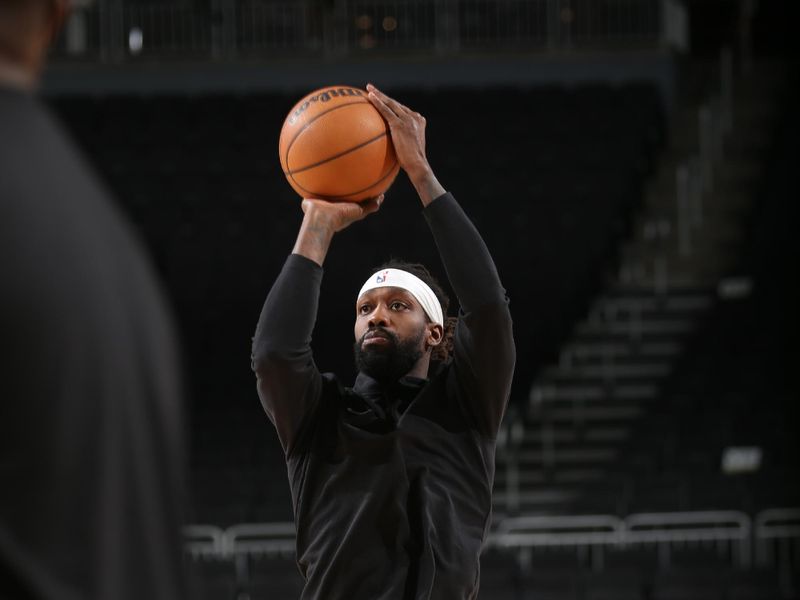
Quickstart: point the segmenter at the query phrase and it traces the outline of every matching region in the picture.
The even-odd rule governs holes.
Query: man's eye
[[[395,302],[391,304],[391,308],[394,310],[402,310],[407,307],[406,306],[406,305],[400,302]]]
[[[367,304],[363,305],[359,308],[359,313],[362,314],[368,314],[370,309],[369,305],[365,305]]]

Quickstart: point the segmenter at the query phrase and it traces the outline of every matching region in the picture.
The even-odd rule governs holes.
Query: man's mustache
[[[398,344],[399,340],[396,334],[380,326],[377,326],[370,329],[362,335],[359,341],[359,347],[363,346],[365,340],[375,337],[382,337],[390,340],[394,345]]]

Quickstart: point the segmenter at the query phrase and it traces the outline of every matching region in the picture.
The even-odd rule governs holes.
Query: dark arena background
[[[488,242],[511,301],[518,356],[511,401],[498,442],[493,521],[482,561],[480,599],[495,600],[774,600],[800,597],[799,325],[798,88],[793,58],[799,22],[796,2],[776,0],[173,0],[169,1],[107,0],[74,11],[51,57],[41,90],[135,224],[163,281],[180,327],[191,434],[191,512],[185,531],[186,562],[198,599],[227,600],[297,599],[301,582],[295,562],[291,501],[281,446],[257,396],[249,359],[251,340],[262,302],[293,244],[303,213],[281,170],[276,149],[282,121],[296,100],[319,86],[374,84],[427,117],[429,159],[443,185],[456,196]],[[401,173],[379,214],[337,235],[328,259],[313,344],[318,366],[352,381],[352,302],[369,269],[394,256],[425,263],[446,280],[413,188]]]

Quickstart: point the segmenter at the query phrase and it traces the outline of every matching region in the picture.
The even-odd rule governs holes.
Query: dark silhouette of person
[[[69,9],[67,0],[0,0],[0,346],[0,381],[3,391],[0,403],[0,598],[48,600],[172,600],[185,598],[180,535],[184,505],[184,427],[178,358],[172,320],[141,244],[88,164],[34,93],[47,51]]]

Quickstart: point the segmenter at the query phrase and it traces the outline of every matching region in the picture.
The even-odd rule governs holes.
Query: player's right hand
[[[331,202],[319,199],[307,198],[303,200],[301,206],[306,218],[316,227],[324,228],[333,233],[340,231],[357,221],[361,220],[379,210],[384,198],[384,194],[379,196],[359,203],[351,202]]]

